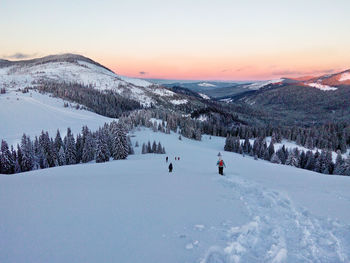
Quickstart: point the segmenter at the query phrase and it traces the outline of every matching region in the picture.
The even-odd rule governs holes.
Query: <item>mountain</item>
[[[127,77],[115,74],[113,71],[90,59],[80,55],[70,54],[65,54],[61,55],[53,55],[41,58],[29,60],[16,61],[0,60],[0,88],[4,88],[8,90],[21,89],[28,87],[37,87],[46,83],[71,84],[78,84],[83,86],[90,87],[101,92],[110,90],[124,97],[138,102],[145,107],[148,107],[166,102],[174,105],[185,104],[187,100],[171,91],[160,86],[144,80]]]
[[[330,122],[333,121],[350,121],[350,69],[342,72],[314,77],[310,76],[298,78],[283,78],[279,81],[273,81],[262,83],[256,91],[225,97],[221,100],[232,104],[242,103],[250,106],[265,113],[264,120],[274,124],[301,125],[310,125]]]

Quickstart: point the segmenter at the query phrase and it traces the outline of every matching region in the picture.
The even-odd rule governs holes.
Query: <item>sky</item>
[[[119,74],[135,77],[149,78],[218,80],[252,80],[275,79],[286,76],[293,77],[330,73],[350,68],[350,0],[344,0],[231,0],[199,1],[179,0],[175,1],[143,0],[108,1],[74,0],[49,1],[39,0],[0,0],[0,58],[14,60],[31,58],[54,54],[75,53],[86,56],[106,66]]]

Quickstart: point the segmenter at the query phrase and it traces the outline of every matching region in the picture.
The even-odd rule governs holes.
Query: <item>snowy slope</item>
[[[228,262],[350,262],[350,191],[349,177],[327,176],[287,166],[278,165],[223,151],[225,138],[203,136],[203,142],[187,140],[178,141],[176,134],[154,133],[147,129],[140,129],[132,135],[132,142],[161,141],[174,167],[173,175],[168,173],[164,155],[140,155],[140,147],[135,149],[137,154],[125,160],[106,163],[68,166],[0,177],[0,262],[170,262],[203,262],[207,263]],[[222,152],[227,167],[223,178],[217,175],[216,161],[218,151]],[[174,156],[181,156],[181,161],[175,161]]]
[[[277,84],[283,82],[283,79],[274,79],[276,80],[261,81],[250,84],[245,86],[245,88],[247,88],[251,90],[258,90],[265,86],[272,84]]]
[[[307,83],[308,86],[313,87],[319,89],[323,91],[333,91],[338,89],[336,87],[332,87],[327,85],[324,85],[320,83]]]
[[[35,86],[44,81],[63,83],[78,83],[87,86],[91,86],[98,90],[113,90],[121,95],[138,101],[145,106],[149,106],[156,103],[155,97],[159,97],[166,98],[171,97],[175,94],[161,87],[153,84],[147,81],[118,75],[99,64],[89,59],[82,56],[69,54],[45,57],[40,59],[26,61],[10,62],[6,65],[0,68],[0,88],[4,87],[11,90],[16,89]]]
[[[39,136],[42,130],[47,131],[54,137],[58,128],[64,137],[65,132],[69,126],[74,134],[81,132],[82,125],[87,125],[91,130],[95,130],[106,122],[111,122],[113,119],[102,116],[86,110],[78,110],[73,107],[64,107],[64,100],[57,98],[50,97],[49,95],[44,95],[34,91],[26,93],[12,91],[8,93],[0,95],[0,119],[2,123],[0,126],[0,140],[5,139],[10,145],[20,142],[21,136],[25,133],[33,138],[33,136]]]
[[[341,74],[340,78],[339,76],[339,81],[343,82],[344,81],[350,80],[350,73],[348,72]]]
[[[203,87],[216,87],[216,85],[209,83],[204,82],[202,83],[198,83],[198,86]]]

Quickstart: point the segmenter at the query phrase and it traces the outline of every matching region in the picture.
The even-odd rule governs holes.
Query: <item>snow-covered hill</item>
[[[105,67],[83,56],[71,54],[65,54],[63,55],[55,55],[33,60],[15,61],[10,61],[2,60],[0,63],[0,88],[4,87],[9,90],[35,86],[47,81],[61,83],[78,83],[87,86],[91,86],[98,90],[113,90],[121,95],[138,101],[145,106],[151,105],[151,103],[156,104],[156,98],[173,99],[175,93],[153,84],[147,81],[118,75]]]
[[[69,126],[74,134],[81,132],[82,125],[87,125],[91,130],[95,130],[106,122],[111,122],[113,119],[102,116],[89,111],[75,108],[76,104],[72,104],[58,98],[54,98],[50,96],[33,91],[26,93],[12,91],[0,95],[0,119],[2,123],[0,126],[0,139],[6,140],[10,145],[14,145],[19,142],[24,132],[32,137],[39,136],[42,130],[50,132],[51,137],[55,135],[58,128],[65,135],[66,130]],[[64,107],[64,102],[73,105],[69,107]]]
[[[0,262],[169,262],[201,262],[205,263],[246,262],[350,262],[350,197],[348,177],[327,176],[287,166],[278,165],[227,152],[222,152],[225,138],[203,136],[202,142],[185,139],[179,142],[177,134],[154,133],[146,128],[132,133],[132,142],[161,141],[175,169],[172,174],[168,173],[164,155],[140,155],[140,148],[135,148],[136,154],[123,161],[113,161],[108,163],[67,166],[8,176],[0,175]],[[218,176],[216,165],[218,151],[221,151],[227,166],[224,177]],[[180,155],[180,161],[173,160]]]
[[[346,86],[350,85],[350,70],[345,70],[347,71],[344,71],[332,74],[328,74],[317,77],[312,77],[310,76],[298,78],[288,78],[284,79],[284,83],[286,83],[297,84],[306,86],[316,88],[323,91],[333,91],[337,90],[339,86]]]

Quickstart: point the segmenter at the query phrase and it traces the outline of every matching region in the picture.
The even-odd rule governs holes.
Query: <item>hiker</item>
[[[180,159],[180,157],[177,157],[178,162]]]
[[[173,166],[171,162],[169,165],[169,173],[171,173],[173,169]]]
[[[223,175],[223,168],[225,167],[226,168],[224,161],[220,158],[217,163],[217,165],[219,170],[219,174],[222,175]]]
[[[166,164],[168,161],[168,155],[166,158]]]
[[[175,162],[177,159],[177,157],[175,157]]]

